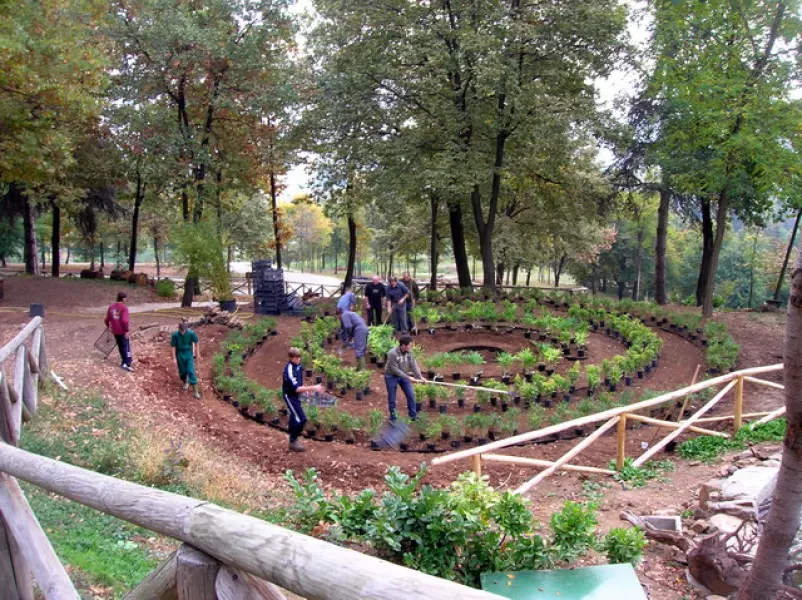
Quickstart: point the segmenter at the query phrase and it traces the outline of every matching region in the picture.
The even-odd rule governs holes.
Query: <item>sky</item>
[[[600,106],[611,109],[620,96],[629,97],[635,92],[637,82],[635,74],[630,70],[623,68],[616,68],[608,78],[597,80],[598,101]],[[313,175],[307,165],[299,164],[293,166],[288,172],[284,180],[284,189],[281,195],[282,201],[289,201],[294,197],[300,194],[309,193]],[[643,14],[639,9],[643,7],[644,3],[637,0],[623,0],[630,9],[630,19],[628,25],[628,30],[632,43],[639,47],[644,47],[648,41],[648,22],[644,21]],[[297,0],[290,9],[291,13],[299,16],[312,10],[312,0]],[[599,159],[602,164],[609,164],[612,160],[612,154],[605,148],[599,148]],[[297,39],[299,46],[304,47],[304,37],[300,34]]]

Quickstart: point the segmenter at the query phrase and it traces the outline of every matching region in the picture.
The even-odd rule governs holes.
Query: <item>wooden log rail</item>
[[[500,600],[499,596],[444,580],[319,540],[228,510],[207,502],[134,484],[36,455],[6,444],[0,444],[0,471],[92,508],[186,543],[225,564],[277,585],[310,600],[378,598],[404,600],[440,598],[458,598],[468,600]]]
[[[754,376],[783,370],[782,363],[740,370],[704,381],[646,400],[557,424],[473,448],[447,454],[433,459],[430,463],[435,466],[470,458],[474,472],[481,475],[483,459],[522,465],[542,466],[546,469],[519,487],[515,493],[527,492],[538,483],[559,469],[589,472],[603,474],[615,474],[611,470],[568,464],[575,457],[617,424],[616,454],[615,459],[616,467],[619,471],[626,463],[626,441],[627,423],[631,421],[641,422],[671,430],[666,436],[633,461],[633,466],[640,467],[671,442],[687,431],[726,438],[731,434],[699,427],[701,423],[733,420],[733,434],[743,426],[743,419],[762,417],[757,423],[765,423],[784,414],[784,407],[771,412],[743,414],[743,397],[745,382],[781,389],[780,384],[759,379]],[[498,450],[530,442],[568,430],[595,423],[605,423],[557,461],[551,461],[496,454]],[[683,398],[709,388],[715,388],[725,386],[690,417],[678,422],[660,420],[638,414],[640,411]],[[731,390],[735,391],[733,415],[712,417],[702,416],[713,409]]]

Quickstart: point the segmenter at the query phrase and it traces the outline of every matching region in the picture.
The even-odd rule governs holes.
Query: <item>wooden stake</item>
[[[148,575],[146,579],[141,582],[130,592],[124,598],[124,600],[178,600],[177,582],[176,577],[177,551],[171,554],[168,559]]]
[[[473,472],[478,476],[476,477],[481,477],[482,473],[482,454],[477,454],[472,456],[472,468]]]
[[[755,425],[764,424],[769,422],[785,414],[786,410],[786,406],[784,406],[768,414],[756,422]]]
[[[712,423],[725,421],[733,419],[735,415],[722,415],[724,416],[708,417],[704,417],[696,420],[696,423]],[[742,414],[742,419],[748,419],[762,417],[772,413],[769,411],[762,412],[746,413]]]
[[[176,576],[179,600],[217,600],[215,589],[215,583],[220,566],[217,560],[198,550],[184,543],[178,550]]]
[[[677,418],[677,422],[682,421],[684,414],[687,409],[689,402],[690,404],[691,395],[689,394],[685,396],[685,397],[681,408]],[[701,367],[701,365],[697,364],[694,374],[692,378],[691,387],[696,383]]]
[[[30,573],[25,564],[18,547],[5,525],[2,515],[0,515],[0,590],[3,590],[3,598],[10,600],[33,600],[33,585]]]
[[[677,438],[695,422],[699,418],[704,414],[711,409],[735,386],[736,382],[732,380],[724,388],[687,420],[683,421],[680,426],[668,435],[633,462],[633,466],[639,467],[661,450],[671,441]]]
[[[617,429],[617,443],[616,466],[616,471],[621,471],[625,465],[626,453],[626,433],[627,419],[629,415],[625,413],[620,416]]]
[[[785,389],[784,385],[777,383],[756,378],[748,376],[744,376],[743,379],[752,383],[765,386],[770,387],[781,390]]]
[[[733,434],[737,433],[742,426],[743,422],[742,416],[743,410],[743,399],[744,379],[741,375],[736,381],[735,394],[734,411]]]
[[[621,416],[615,416],[609,420],[592,434],[561,457],[550,467],[546,469],[530,480],[526,482],[517,488],[514,493],[519,494],[525,493],[541,481],[555,472],[560,467],[576,456],[589,446],[605,433],[619,422]]]

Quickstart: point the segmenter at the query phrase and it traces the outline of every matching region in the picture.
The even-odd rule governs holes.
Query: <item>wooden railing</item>
[[[343,598],[430,599],[500,600],[499,596],[431,576],[279,527],[204,501],[138,485],[17,449],[23,417],[36,413],[38,375],[47,372],[42,320],[36,317],[0,352],[0,365],[14,354],[16,358],[13,381],[1,370],[0,396],[3,406],[0,451],[0,599],[5,600],[33,600],[34,579],[45,600],[76,600],[80,597],[21,490],[18,479],[97,510],[183,542],[183,546],[126,597],[130,600],[185,600],[284,599],[277,585],[305,598],[326,600]]]
[[[474,472],[481,474],[483,461],[499,462],[547,468],[519,486],[514,493],[523,494],[559,469],[614,475],[615,471],[597,467],[574,465],[568,464],[613,427],[617,428],[616,452],[614,456],[617,469],[621,469],[626,461],[627,422],[641,422],[672,430],[668,434],[632,461],[632,466],[639,467],[652,458],[671,442],[687,431],[728,438],[730,434],[703,428],[698,425],[733,420],[733,434],[742,427],[745,419],[758,419],[755,423],[764,423],[779,417],[785,413],[784,407],[772,411],[743,414],[744,383],[748,382],[778,389],[785,389],[781,384],[756,378],[755,375],[783,371],[782,363],[740,370],[704,381],[687,387],[636,403],[568,421],[473,448],[447,454],[432,460],[434,466],[470,458]],[[516,456],[496,454],[495,451],[544,438],[564,431],[594,423],[603,423],[598,429],[557,460],[553,461]],[[709,388],[717,388],[723,386],[713,397],[688,418],[677,422],[657,419],[637,414],[641,410],[655,407],[670,401],[675,401]],[[733,390],[735,395],[732,415],[703,417]]]

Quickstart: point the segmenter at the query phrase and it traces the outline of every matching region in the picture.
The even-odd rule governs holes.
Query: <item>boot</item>
[[[194,385],[192,386],[194,394],[193,392],[193,394],[194,398],[199,399],[201,399],[201,397],[198,385]]]
[[[189,386],[190,385],[188,382],[184,382],[183,386],[182,387],[182,391],[186,392],[187,390],[188,392]]]
[[[357,359],[357,366],[356,370],[358,371],[362,371],[363,370],[365,366],[364,357],[360,357],[358,358]]]
[[[288,447],[289,451],[296,452],[304,452],[307,450],[306,449],[299,441],[295,440],[294,441],[290,441]]]

